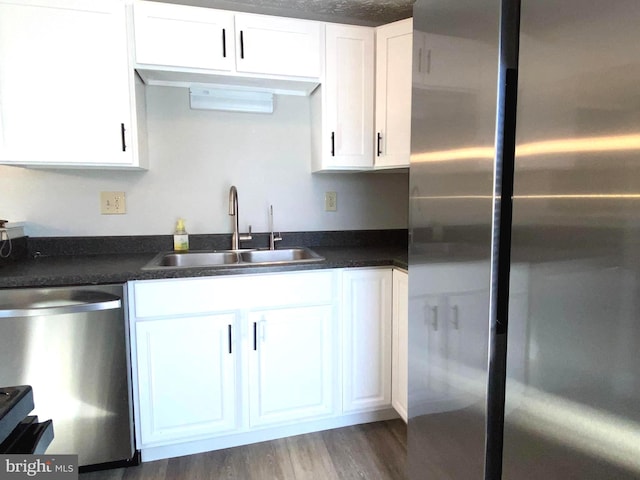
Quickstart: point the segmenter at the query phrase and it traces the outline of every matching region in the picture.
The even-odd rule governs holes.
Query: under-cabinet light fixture
[[[273,113],[274,109],[274,95],[268,92],[264,92],[244,90],[237,90],[222,88],[192,88],[190,90],[190,108],[204,110],[217,110],[239,112],[268,113]]]

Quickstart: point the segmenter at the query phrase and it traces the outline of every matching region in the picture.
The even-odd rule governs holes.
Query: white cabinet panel
[[[137,374],[139,394],[141,438],[143,445],[168,442],[181,439],[215,435],[233,430],[237,426],[236,413],[237,400],[236,391],[236,360],[237,352],[234,344],[236,325],[236,314],[219,314],[205,316],[140,322],[136,323]]]
[[[227,11],[177,5],[155,2],[141,1],[134,3],[135,46],[137,64],[145,64],[227,71],[231,71],[234,66],[235,55],[233,13]]]
[[[250,406],[250,426],[253,427],[325,416],[334,413],[333,396],[333,384],[335,380],[335,338],[332,306],[317,306],[252,312],[249,317],[250,327],[253,331],[249,378]]]
[[[392,337],[392,405],[405,421],[405,423],[408,419],[408,276],[406,272],[393,269],[393,307],[392,320],[393,324]]]
[[[376,155],[375,168],[409,167],[410,154],[412,69],[412,19],[408,19],[376,28],[376,98],[375,107]]]
[[[307,77],[319,77],[321,72],[320,64],[321,52],[322,24],[318,22],[257,15],[235,14],[236,37],[236,66],[238,72]]]
[[[356,269],[345,271],[343,275],[343,309],[342,320],[343,330],[343,411],[348,412],[383,407],[391,404],[391,374],[392,282],[391,269]]]
[[[133,75],[128,66],[127,36],[124,1],[107,0],[1,0],[0,5],[0,130],[0,162],[6,164],[133,167],[138,166],[135,114],[132,108],[134,93]]]
[[[322,89],[322,128],[318,157],[314,163],[314,170],[333,169],[360,169],[373,167],[373,141],[374,63],[374,30],[368,27],[328,24],[326,28],[326,77]]]
[[[138,318],[201,314],[223,310],[229,311],[244,308],[260,308],[311,304],[332,303],[334,296],[334,284],[337,273],[331,270],[294,272],[285,274],[243,275],[198,278],[140,281],[133,284],[136,299],[134,315]]]

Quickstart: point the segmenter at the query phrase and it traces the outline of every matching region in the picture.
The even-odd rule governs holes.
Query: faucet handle
[[[269,249],[271,250],[275,250],[275,242],[283,240],[279,231],[277,235],[272,231],[271,232],[269,238]]]
[[[247,234],[239,234],[239,240],[241,241],[245,241],[252,240],[252,228],[250,224],[249,226],[249,230]]]

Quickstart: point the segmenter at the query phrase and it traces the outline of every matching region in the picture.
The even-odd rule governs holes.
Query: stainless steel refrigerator
[[[640,479],[640,27],[639,0],[417,0],[414,7],[414,46],[411,167],[410,178],[408,479]]]

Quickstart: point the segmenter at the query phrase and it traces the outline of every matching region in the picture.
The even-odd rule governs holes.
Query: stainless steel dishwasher
[[[97,464],[116,462],[124,464],[131,463],[135,455],[132,428],[131,396],[123,285],[105,285],[56,288],[6,289],[0,291],[0,385],[32,385],[36,408],[34,412],[41,420],[53,419],[54,439],[47,450],[47,454],[79,454],[79,465],[91,470]]]

